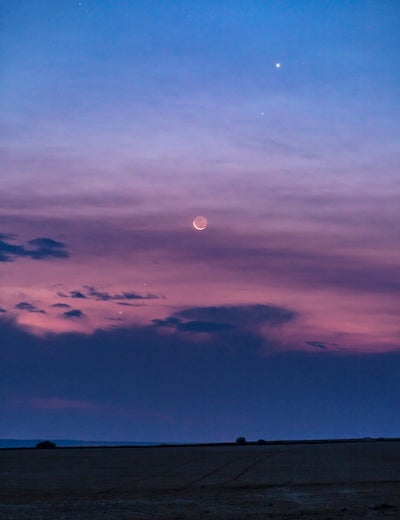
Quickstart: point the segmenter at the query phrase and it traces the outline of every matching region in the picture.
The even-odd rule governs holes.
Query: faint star
[[[264,116],[264,112],[260,112],[260,115],[263,116]]]

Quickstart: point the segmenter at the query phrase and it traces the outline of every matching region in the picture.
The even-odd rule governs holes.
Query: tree
[[[241,436],[237,438],[236,441],[237,444],[242,445],[246,444],[246,438],[243,436]]]
[[[36,448],[43,449],[51,449],[56,448],[56,444],[54,442],[47,440],[43,441],[42,441],[36,444]]]

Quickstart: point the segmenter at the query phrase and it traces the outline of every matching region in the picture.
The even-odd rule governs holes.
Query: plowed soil
[[[0,450],[0,519],[21,519],[187,519],[196,518],[225,519],[319,519],[327,520],[374,519],[379,518],[400,519],[400,441],[372,441],[368,442],[309,443],[271,445],[97,448],[59,448],[51,450],[27,449]]]

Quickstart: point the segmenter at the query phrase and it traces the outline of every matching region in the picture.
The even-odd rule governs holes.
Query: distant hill
[[[48,439],[56,443],[57,447],[76,447],[80,446],[84,447],[107,446],[155,446],[163,444],[158,442],[134,442],[126,441],[122,442],[110,441],[89,441],[81,440],[59,439]],[[0,448],[30,448],[35,447],[37,443],[44,440],[43,438],[41,439],[0,439]]]
[[[45,440],[49,440],[56,443],[56,447],[96,447],[149,446],[223,446],[237,445],[237,442],[209,442],[205,443],[191,442],[143,442],[121,441],[104,441],[100,440],[96,441],[78,440],[64,439],[43,438],[39,439],[0,439],[0,449],[13,448],[31,448],[35,447],[37,443]],[[249,446],[263,444],[273,445],[280,444],[321,444],[334,443],[375,442],[400,441],[400,438],[382,438],[364,437],[362,438],[317,439],[289,440],[290,439],[282,440],[255,441],[246,441],[244,445]]]

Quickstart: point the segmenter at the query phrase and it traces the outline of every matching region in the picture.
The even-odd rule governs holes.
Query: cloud
[[[29,407],[34,409],[45,410],[62,411],[107,412],[112,414],[122,416],[127,415],[142,419],[155,419],[163,422],[174,423],[174,418],[167,414],[160,413],[156,411],[134,407],[128,405],[124,406],[112,406],[84,399],[72,399],[61,397],[35,397],[22,400],[18,399],[12,401],[14,405]]]
[[[257,304],[255,305],[223,306],[218,306],[190,308],[175,313],[175,316],[180,318],[220,322],[230,324],[236,327],[243,328],[266,325],[278,325],[286,323],[294,319],[297,314],[293,311],[284,308],[270,305]]]
[[[158,327],[170,328],[174,328],[179,331],[184,332],[191,332],[208,333],[221,332],[231,330],[236,327],[232,325],[227,323],[221,323],[210,321],[188,321],[184,322],[180,319],[176,317],[172,316],[165,319],[156,319],[152,320],[153,326]]]
[[[73,319],[78,318],[78,319],[86,317],[86,315],[81,310],[77,309],[73,309],[63,313],[63,315],[64,317]]]
[[[28,302],[20,302],[14,306],[16,307],[14,308],[32,313],[37,313],[44,314],[47,312],[42,309],[37,308],[36,306]]]
[[[99,291],[96,287],[90,286],[84,286],[87,292],[87,296],[101,301],[120,300],[151,300],[163,298],[163,297],[151,293],[143,294],[133,291],[125,291],[121,293],[117,294],[111,294],[105,291]]]
[[[57,292],[57,296],[64,298],[71,298],[86,299],[86,296],[81,291],[77,290],[72,290],[67,293],[60,291]]]
[[[154,319],[152,320],[153,326],[158,327],[167,327],[165,328],[173,327],[175,328],[181,324],[181,320],[175,317],[169,317],[165,319]]]
[[[323,349],[327,349],[330,347],[334,347],[336,351],[337,350],[345,350],[348,348],[344,345],[342,345],[337,343],[325,342],[314,341],[310,341],[305,343],[308,345],[316,348]]]
[[[370,214],[368,207],[381,207],[384,201],[378,198],[366,198],[355,203],[353,199],[333,193],[328,195],[299,195],[295,189],[277,190],[276,198],[261,216],[263,220],[272,219],[270,231],[262,232],[256,230],[252,233],[240,233],[217,227],[207,235],[207,240],[201,241],[192,233],[182,234],[181,248],[174,247],[176,230],[163,229],[126,231],[114,235],[107,229],[110,242],[114,246],[109,248],[110,254],[119,248],[126,253],[144,251],[155,256],[161,248],[166,258],[173,262],[178,262],[185,266],[187,262],[200,261],[247,278],[250,284],[265,285],[279,281],[283,286],[313,288],[332,287],[336,290],[352,290],[356,293],[369,292],[397,294],[400,286],[397,280],[397,262],[385,260],[384,251],[395,242],[397,228],[391,215],[384,213],[375,223],[375,216]],[[296,225],[283,229],[276,229],[276,219],[283,207],[287,207],[296,219],[296,206],[307,215],[310,210],[315,217],[315,230],[307,232],[301,220]],[[369,255],[371,244],[383,254]],[[390,200],[386,212],[395,211],[395,203]],[[327,232],[330,227],[343,229],[343,233]],[[100,231],[93,227],[93,236],[97,236]],[[268,197],[268,193],[261,192],[260,196]]]
[[[19,257],[27,256],[27,252],[23,246],[21,246],[10,244],[1,239],[0,240],[0,262],[12,261],[14,257],[21,256]]]
[[[53,398],[34,398],[30,399],[29,403],[35,408],[51,410],[99,410],[103,409],[103,406],[86,400],[74,400],[55,397]]]
[[[62,242],[56,241],[50,238],[49,238],[40,237],[35,239],[28,241],[28,243],[36,247],[51,249],[59,249],[65,247],[65,246]]]
[[[4,308],[0,307],[0,313],[3,313],[7,312]]]
[[[68,304],[64,303],[55,303],[57,304],[53,304],[52,307],[57,308],[70,308],[72,307]]]
[[[233,325],[225,323],[210,322],[194,321],[189,321],[184,323],[179,323],[176,328],[180,331],[195,332],[211,333],[220,332],[231,330],[235,327]]]
[[[326,349],[327,347],[327,345],[323,343],[316,341],[310,341],[305,343],[307,344],[307,345],[318,348],[322,349]]]
[[[82,292],[75,290],[69,292],[71,298],[74,298],[85,299],[86,297]]]
[[[398,428],[400,354],[340,355],[329,350],[313,355],[309,352],[280,352],[279,344],[271,345],[271,356],[261,356],[262,338],[237,329],[194,341],[190,334],[160,334],[161,328],[137,326],[121,327],[85,334],[72,333],[38,336],[31,335],[14,321],[0,320],[0,338],[8,338],[0,343],[0,390],[12,404],[8,408],[2,400],[0,414],[15,431],[23,431],[28,422],[31,431],[45,430],[54,438],[79,435],[80,424],[72,414],[88,411],[84,418],[88,435],[95,437],[117,432],[120,438],[133,437],[167,441],[225,439],[245,430],[254,438],[267,428],[269,438],[297,438],[328,437],[333,430],[337,436],[362,436],[366,428],[373,432],[377,423],[387,436],[393,436]],[[135,415],[134,409],[169,415],[178,421],[169,431],[161,421]],[[65,409],[63,421],[55,421],[53,413],[43,414],[45,408],[50,410]],[[103,406],[101,421],[86,403]],[[371,402],[377,403],[371,418]],[[305,414],[310,414],[310,421],[303,422]],[[22,403],[20,409],[14,404],[17,400]],[[360,417],[368,420],[360,425]]]
[[[53,258],[68,258],[69,254],[65,248],[65,244],[46,237],[41,237],[28,241],[29,247],[21,244],[12,244],[9,241],[14,239],[14,235],[10,235],[0,234],[0,262],[7,262],[12,261],[17,257],[26,257],[37,260],[41,260]]]
[[[118,305],[123,306],[136,307],[140,307],[144,305],[145,304],[137,304],[125,302],[117,302]]]
[[[172,328],[182,332],[202,332],[206,333],[225,332],[233,330],[247,330],[258,336],[260,327],[266,325],[275,326],[282,325],[294,319],[297,314],[293,311],[280,307],[258,304],[260,305],[228,306],[221,306],[201,307],[186,309],[175,313],[165,319],[154,319],[152,322],[154,327],[168,328]]]
[[[65,244],[61,242],[54,240],[50,238],[42,237],[38,237],[38,238],[28,241],[28,244],[35,247],[35,250],[28,251],[29,255],[34,259],[44,259],[52,257],[55,258],[68,258],[69,256],[68,252],[65,249]]]
[[[73,290],[65,292],[63,291],[58,291],[57,296],[64,298],[92,299],[98,301],[116,301],[119,305],[134,306],[138,306],[143,304],[129,303],[126,302],[148,300],[165,299],[165,297],[151,293],[142,294],[135,291],[129,290],[118,293],[112,294],[106,291],[101,291],[96,288],[97,287],[85,285],[81,290]]]

